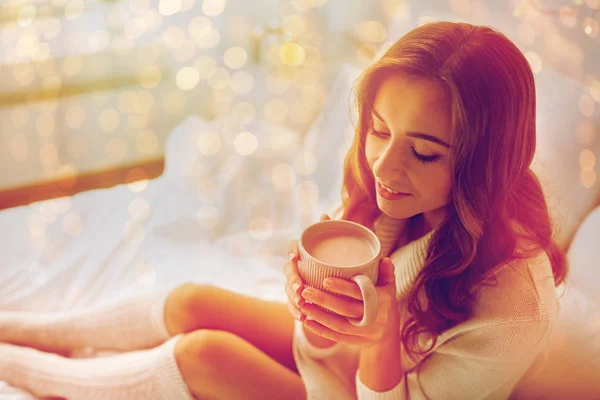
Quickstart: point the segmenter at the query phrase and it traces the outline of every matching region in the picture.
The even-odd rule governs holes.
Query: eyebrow
[[[450,148],[450,145],[444,141],[433,135],[428,134],[420,132],[406,132],[406,135],[412,137],[418,138],[430,141],[437,144],[441,145],[447,148]],[[385,122],[379,113],[374,109],[372,109],[372,111],[373,115],[383,123],[385,124]]]

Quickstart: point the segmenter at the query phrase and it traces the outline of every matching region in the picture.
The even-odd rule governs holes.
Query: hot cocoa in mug
[[[379,263],[381,255],[381,244],[376,235],[369,229],[357,223],[344,220],[328,220],[318,222],[305,229],[301,236],[298,244],[300,256],[298,264],[298,272],[305,285],[333,294],[338,294],[324,288],[323,281],[326,277],[333,277],[351,280],[357,283],[361,291],[365,308],[362,320],[347,318],[352,324],[359,326],[366,326],[376,320],[378,307],[377,297],[375,286],[378,276]],[[330,310],[320,306],[324,310],[333,314]]]

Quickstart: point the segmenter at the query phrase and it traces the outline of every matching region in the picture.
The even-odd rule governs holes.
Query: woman
[[[90,311],[50,317],[19,315],[0,318],[0,340],[55,352],[86,346],[132,352],[92,359],[70,359],[25,347],[0,343],[0,378],[40,395],[90,399],[111,398],[194,398],[207,399],[268,398],[451,399],[506,398],[526,387],[527,378],[542,362],[558,310],[554,287],[565,279],[567,268],[564,255],[553,241],[549,214],[539,182],[529,168],[535,151],[535,93],[532,72],[524,56],[507,38],[492,29],[461,23],[442,22],[424,25],[406,34],[359,77],[356,95],[359,117],[354,141],[346,158],[339,218],[358,222],[372,229],[382,241],[383,254],[377,286],[380,319],[371,327],[354,327],[343,316],[362,316],[361,296],[354,282],[332,279],[331,291],[345,296],[305,289],[297,272],[298,253],[294,242],[286,268],[288,304],[258,300],[214,287],[186,284],[169,293],[138,298]],[[340,315],[321,312],[314,304],[321,304]]]

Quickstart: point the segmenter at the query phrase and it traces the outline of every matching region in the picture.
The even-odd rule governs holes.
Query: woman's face
[[[449,160],[451,137],[451,121],[450,104],[441,85],[434,80],[420,79],[394,74],[385,78],[377,91],[371,115],[373,125],[368,128],[366,142],[366,157],[376,181],[377,200],[378,206],[382,212],[394,218],[402,219],[423,213],[426,221],[436,227],[444,217],[445,206],[450,200],[451,176]],[[401,194],[391,194],[382,189],[381,184]]]

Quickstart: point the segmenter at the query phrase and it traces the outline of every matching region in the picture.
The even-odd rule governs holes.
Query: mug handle
[[[361,291],[364,304],[364,312],[362,320],[347,317],[347,319],[352,325],[359,326],[366,326],[371,324],[377,319],[378,313],[378,300],[376,291],[373,283],[370,278],[363,274],[351,276],[350,279],[357,283]]]

